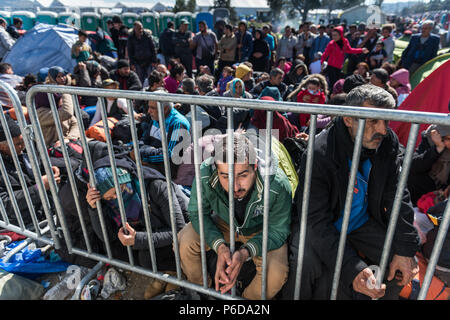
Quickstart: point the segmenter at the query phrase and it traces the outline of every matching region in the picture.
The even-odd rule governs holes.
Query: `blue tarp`
[[[68,25],[51,25],[40,23],[20,37],[7,55],[3,61],[11,64],[16,75],[24,76],[29,73],[37,74],[39,70],[44,67],[60,66],[71,73],[76,64],[76,60],[71,58],[71,47],[78,39],[78,30]]]
[[[30,250],[27,246],[11,257],[7,263],[0,259],[0,268],[8,272],[16,274],[31,279],[33,279],[43,274],[66,271],[70,264],[61,260],[60,257],[54,254],[48,259],[42,255],[41,249]],[[13,249],[25,240],[18,242],[13,242],[5,247],[9,250]]]

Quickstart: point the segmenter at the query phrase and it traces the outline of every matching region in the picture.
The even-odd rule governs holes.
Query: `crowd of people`
[[[195,105],[202,132],[199,145],[210,157],[202,159],[200,178],[202,201],[198,198],[193,158],[191,106],[176,101],[161,103],[163,112],[159,114],[157,101],[132,101],[140,151],[136,156],[131,139],[127,100],[122,98],[106,98],[104,104],[94,96],[80,96],[76,102],[67,94],[37,93],[32,107],[36,109],[59,189],[58,193],[74,246],[85,248],[76,202],[69,182],[67,168],[61,157],[62,142],[55,131],[51,105],[56,106],[66,146],[69,150],[86,229],[95,252],[105,253],[109,242],[113,257],[128,261],[126,246],[132,246],[138,265],[150,268],[149,240],[154,242],[158,270],[174,274],[173,237],[178,236],[182,271],[188,281],[202,285],[203,281],[201,262],[199,208],[203,211],[203,225],[208,256],[208,285],[225,294],[236,284],[238,294],[249,299],[261,298],[264,195],[264,175],[270,175],[266,298],[292,299],[294,295],[306,162],[305,146],[311,134],[316,135],[307,221],[306,239],[300,297],[304,299],[329,299],[337,253],[352,155],[358,124],[357,118],[318,114],[316,132],[310,132],[310,113],[273,112],[272,162],[265,158],[259,141],[265,141],[266,111],[233,107],[233,133],[227,131],[227,107]],[[274,33],[270,24],[260,29],[249,28],[246,21],[226,25],[220,38],[202,21],[196,34],[189,32],[187,20],[182,20],[177,31],[171,21],[156,43],[150,31],[137,21],[129,31],[118,16],[108,22],[109,30],[98,30],[94,39],[82,29],[71,53],[77,64],[74,70],[65,70],[59,66],[50,66],[23,78],[15,75],[11,65],[0,62],[0,79],[15,88],[26,112],[25,95],[34,84],[44,84],[242,99],[396,109],[411,92],[410,76],[418,67],[438,54],[439,38],[432,33],[433,21],[424,21],[419,33],[413,35],[400,60],[394,64],[393,49],[398,30],[395,25],[316,25],[306,22],[298,27],[285,26],[281,35]],[[385,279],[379,287],[369,265],[379,264],[401,170],[404,148],[386,121],[367,119],[364,131],[361,156],[354,192],[338,294],[342,299],[399,298],[403,289],[418,278],[417,255],[429,256],[423,245],[432,243],[449,195],[450,127],[432,124],[422,135],[422,141],[414,155],[407,188],[404,192]],[[2,127],[0,131],[0,151],[8,173],[0,182],[0,196],[12,223],[16,202],[26,224],[32,223],[24,192]],[[9,129],[33,205],[38,209],[42,206],[23,136],[13,113],[6,110]],[[101,110],[102,104],[106,107],[107,118],[113,139],[117,172],[127,223],[123,226],[107,147]],[[448,235],[438,263],[437,280],[449,285],[449,239]],[[82,153],[80,125],[74,111],[79,106],[95,172],[89,172]],[[230,252],[229,191],[234,195],[236,251]],[[0,18],[0,56],[14,44],[13,36]],[[170,163],[171,183],[166,182],[161,134],[166,135]],[[94,262],[82,256],[68,255],[63,246],[58,253],[70,262],[91,266]],[[228,148],[232,148],[235,163],[233,191],[229,190]],[[145,200],[151,210],[152,239],[146,238],[144,213]],[[141,194],[136,159],[142,162],[146,195]],[[172,234],[169,204],[173,205],[177,235]],[[147,298],[157,295],[165,286],[148,288]],[[100,204],[105,218],[103,224],[96,210]],[[14,200],[9,196],[6,177],[14,191]],[[97,185],[89,185],[89,174],[95,174]],[[49,178],[44,174],[41,182],[49,190]],[[159,121],[164,121],[166,133],[162,133]],[[227,137],[231,134],[233,143],[229,147]],[[45,219],[42,210],[36,210],[41,219]]]

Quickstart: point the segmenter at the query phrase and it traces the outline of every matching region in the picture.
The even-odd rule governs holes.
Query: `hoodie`
[[[328,65],[335,68],[342,69],[345,58],[345,54],[361,54],[364,50],[361,48],[352,48],[349,43],[349,42],[344,36],[343,31],[343,27],[339,26],[333,29],[338,31],[341,37],[343,44],[342,48],[333,40],[330,41],[325,50],[322,56],[321,61],[321,65],[328,59]]]
[[[403,94],[409,94],[411,91],[411,86],[409,80],[409,71],[403,68],[398,70],[391,75],[391,80],[393,79],[397,81],[402,85],[397,88],[396,89],[396,93],[397,91],[398,95]]]

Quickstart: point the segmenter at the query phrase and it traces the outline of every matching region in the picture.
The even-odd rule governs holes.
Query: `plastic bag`
[[[105,299],[106,299],[112,294],[117,291],[124,290],[125,290],[126,286],[126,281],[125,277],[120,274],[115,268],[110,268],[107,272],[104,277],[103,287],[101,293],[101,297]]]

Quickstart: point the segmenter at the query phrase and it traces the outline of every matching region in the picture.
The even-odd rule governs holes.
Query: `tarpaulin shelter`
[[[71,58],[71,47],[78,39],[78,30],[68,25],[51,25],[42,23],[37,25],[23,36],[18,39],[10,51],[6,56],[3,61],[11,64],[16,75],[24,76],[29,73],[37,74],[41,68],[46,67],[59,66],[70,72],[72,71],[76,64],[76,60]]]
[[[399,110],[421,111],[441,113],[450,113],[450,82],[448,76],[450,73],[450,60],[448,60],[434,71],[415,87],[409,95],[399,107]],[[390,122],[390,126],[396,133],[401,143],[406,146],[411,123],[394,121]],[[419,131],[421,132],[427,128],[429,124],[421,124]],[[416,147],[421,142],[421,137],[420,132],[419,134],[416,144]]]

